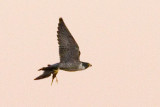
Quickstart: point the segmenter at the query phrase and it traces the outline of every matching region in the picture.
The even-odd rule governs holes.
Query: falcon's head
[[[82,66],[86,68],[85,69],[92,66],[91,64],[86,62],[82,62]]]

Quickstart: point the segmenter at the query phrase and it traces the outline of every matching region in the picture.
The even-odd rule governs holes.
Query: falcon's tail
[[[49,71],[44,71],[43,74],[42,74],[33,80],[37,80],[46,78],[50,76],[51,74],[51,72]]]
[[[48,65],[48,67],[44,67],[38,70],[38,71],[42,71],[40,70],[44,71],[43,74],[42,74],[34,79],[34,80],[38,80],[46,78],[50,76],[51,76],[52,73],[52,83],[53,81],[56,76],[58,72],[58,67],[57,67],[54,65]]]

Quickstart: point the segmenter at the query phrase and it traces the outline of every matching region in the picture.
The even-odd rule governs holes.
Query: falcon
[[[59,18],[59,21],[57,35],[58,38],[59,50],[60,61],[61,62],[50,65],[46,66],[48,67],[43,67],[37,71],[44,71],[42,72],[44,73],[33,80],[38,80],[46,78],[52,75],[52,80],[51,85],[53,82],[53,81],[57,74],[59,70],[69,71],[70,72],[81,71],[87,69],[87,68],[93,66],[89,63],[88,62],[84,62],[80,61],[80,52],[79,47],[77,43],[71,34],[64,22],[62,18]],[[56,81],[58,81],[57,79],[56,77]]]

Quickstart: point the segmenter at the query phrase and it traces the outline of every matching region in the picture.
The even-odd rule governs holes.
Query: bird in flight
[[[59,50],[60,61],[61,62],[50,65],[46,66],[48,67],[43,67],[37,71],[44,71],[43,74],[34,79],[34,80],[38,80],[46,78],[52,75],[52,80],[51,85],[53,82],[53,81],[57,74],[59,70],[62,70],[72,72],[84,70],[93,65],[89,64],[91,63],[85,62],[80,61],[80,52],[79,47],[75,40],[66,26],[62,18],[59,18],[59,21],[57,35],[58,38]],[[56,77],[56,81],[58,81],[57,79]]]

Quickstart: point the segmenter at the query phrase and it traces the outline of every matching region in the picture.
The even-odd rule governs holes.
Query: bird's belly
[[[61,63],[59,67],[61,70],[72,72],[82,70],[80,69],[79,68],[79,64],[74,64],[76,63],[72,64],[74,63]]]
[[[72,72],[78,71],[80,70],[75,68],[69,67],[70,68],[66,67],[66,69],[64,66],[63,68],[59,68],[62,70]]]

